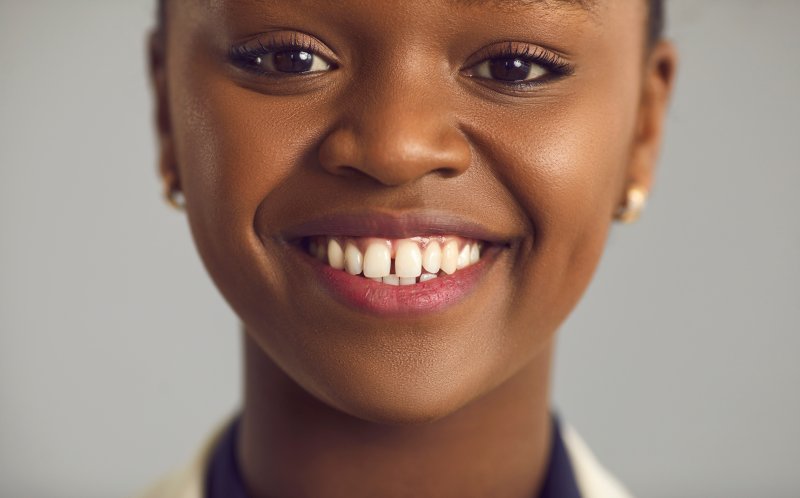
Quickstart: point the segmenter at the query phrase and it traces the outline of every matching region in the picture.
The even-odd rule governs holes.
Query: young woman
[[[635,220],[651,187],[675,65],[674,48],[660,38],[661,3],[643,0],[215,0],[167,0],[150,42],[151,72],[156,95],[160,166],[169,201],[185,209],[198,250],[211,276],[244,325],[245,400],[241,411],[222,423],[189,466],[157,483],[147,497],[614,497],[628,495],[596,462],[573,430],[553,416],[548,396],[556,331],[588,286],[613,220]]]

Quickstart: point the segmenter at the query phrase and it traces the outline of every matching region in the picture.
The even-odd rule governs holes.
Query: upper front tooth
[[[347,242],[344,254],[345,264],[345,268],[348,273],[352,275],[357,275],[362,272],[363,264],[363,257],[359,249],[351,242]]]
[[[396,275],[401,278],[409,278],[421,276],[422,266],[422,256],[419,246],[416,242],[409,240],[400,240],[397,245],[395,259],[395,267]]]
[[[345,258],[344,253],[340,244],[335,239],[331,239],[328,244],[328,259],[329,265],[336,269],[342,270],[345,266]]]
[[[426,247],[422,257],[422,263],[425,269],[428,273],[435,274],[441,269],[442,258],[441,245],[436,241],[430,241]]]
[[[388,244],[383,241],[373,241],[368,246],[364,255],[364,264],[363,266],[364,276],[371,278],[385,277],[390,274],[391,264],[391,250]]]
[[[469,266],[470,262],[470,255],[471,249],[469,244],[465,244],[458,256],[457,261],[457,269],[461,269]]]
[[[473,264],[478,262],[480,258],[480,251],[479,247],[477,243],[473,244],[472,245],[470,256],[470,264]]]
[[[452,240],[446,243],[442,251],[441,260],[441,270],[448,274],[453,274],[457,270],[458,250],[458,246],[456,240]]]

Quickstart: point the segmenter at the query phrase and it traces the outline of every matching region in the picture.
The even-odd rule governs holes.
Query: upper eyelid
[[[333,66],[337,65],[337,54],[323,42],[309,34],[293,30],[274,30],[251,37],[232,45],[229,50],[229,55],[234,59],[247,57],[255,51],[269,52],[287,48],[296,48],[309,51],[315,55],[323,58]]]
[[[506,41],[486,46],[476,52],[468,58],[463,69],[469,69],[474,67],[483,62],[493,59],[507,57],[518,57],[530,60],[539,64],[549,69],[555,69],[562,72],[571,73],[573,70],[573,66],[565,56],[557,51],[542,47],[538,45],[520,42]]]
[[[466,62],[462,66],[461,71],[469,71],[481,64],[493,59],[505,57],[517,57],[526,59],[542,67],[551,75],[557,77],[569,76],[574,74],[574,65],[559,52],[533,43],[507,40],[493,43],[485,46],[467,58]],[[257,51],[268,53],[285,48],[297,48],[308,51],[325,60],[329,65],[329,70],[335,70],[340,66],[335,53],[316,37],[300,31],[290,30],[276,30],[254,36],[230,47],[230,55],[235,60],[251,60]]]
[[[336,51],[323,41],[312,35],[298,30],[282,29],[276,29],[250,37],[231,46],[230,53],[235,56],[237,52],[249,50],[254,43],[259,45],[262,50],[272,47],[295,47],[307,49],[318,55],[333,61],[339,57]],[[545,56],[569,66],[568,56],[559,51],[532,43],[510,40],[496,42],[483,47],[467,58],[463,67],[468,67],[488,59],[500,57],[505,55],[528,56],[532,59],[538,59]]]

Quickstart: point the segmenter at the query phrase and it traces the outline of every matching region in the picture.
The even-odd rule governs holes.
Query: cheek
[[[288,326],[273,317],[284,317],[292,307],[288,281],[290,277],[279,271],[281,266],[274,252],[266,251],[254,227],[259,211],[281,203],[281,191],[308,161],[306,155],[326,124],[313,113],[302,111],[302,98],[271,97],[241,87],[216,70],[206,69],[200,64],[181,64],[181,57],[176,57],[172,111],[176,150],[182,185],[187,202],[187,213],[195,243],[206,268],[222,294],[245,323],[261,323],[268,316],[272,327]]]
[[[303,157],[325,125],[308,112],[302,112],[300,98],[272,97],[248,90],[213,72],[203,75],[187,70],[178,72],[175,87],[182,89],[174,95],[172,112],[176,139],[176,151],[190,224],[199,251],[211,275],[232,304],[241,298],[230,299],[233,292],[243,296],[256,290],[244,287],[242,276],[259,268],[274,266],[274,262],[263,261],[271,255],[264,252],[254,228],[255,217],[260,206],[275,204],[273,197],[307,159]],[[244,279],[252,285],[260,281],[268,289],[280,288],[274,274],[264,274],[258,278]]]
[[[496,112],[483,114],[494,117],[492,122],[484,122],[473,130],[484,162],[494,171],[530,223],[531,238],[520,249],[518,270],[515,275],[518,292],[512,305],[510,329],[531,331],[529,335],[517,337],[533,347],[551,336],[575,305],[587,286],[601,256],[628,164],[635,120],[635,92],[616,84],[598,93],[604,97],[583,91],[557,98],[558,105],[545,103],[512,113]],[[479,130],[504,130],[503,134],[480,134]]]
[[[192,214],[233,225],[230,230],[241,231],[243,224],[252,225],[252,217],[260,203],[269,201],[270,194],[289,176],[296,164],[301,163],[303,155],[315,135],[315,127],[321,127],[299,110],[297,103],[292,99],[270,97],[247,91],[229,82],[221,81],[199,89],[187,88],[180,103],[178,131],[180,160],[183,184],[189,204],[195,198]]]

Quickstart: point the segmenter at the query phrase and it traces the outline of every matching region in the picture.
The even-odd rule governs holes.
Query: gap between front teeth
[[[389,285],[410,285],[431,280],[446,274],[452,274],[479,261],[483,242],[455,237],[419,237],[395,240],[372,238],[361,239],[326,237],[314,237],[309,242],[308,248],[311,255],[335,268],[355,276],[359,275]]]

